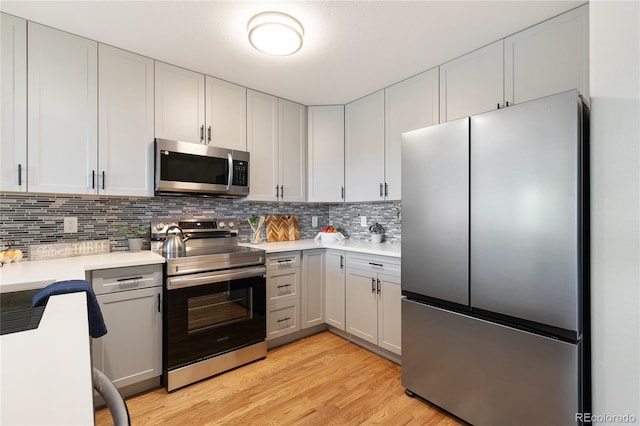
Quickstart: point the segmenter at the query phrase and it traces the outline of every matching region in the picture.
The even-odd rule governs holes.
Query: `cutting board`
[[[266,232],[267,242],[287,241],[300,240],[297,216],[291,215],[266,215]]]

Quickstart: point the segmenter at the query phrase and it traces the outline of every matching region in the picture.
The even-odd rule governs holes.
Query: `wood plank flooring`
[[[268,352],[267,358],[189,386],[171,393],[159,388],[127,399],[132,425],[352,425],[369,424],[394,425],[458,425],[462,424],[417,399],[406,396],[400,382],[400,366],[366,350],[330,332],[324,332],[275,349]],[[96,426],[113,425],[108,409],[104,408],[96,412]]]

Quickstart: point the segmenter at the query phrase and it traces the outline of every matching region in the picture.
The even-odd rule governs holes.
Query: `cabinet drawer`
[[[296,300],[298,299],[300,279],[300,269],[298,268],[287,270],[267,273],[267,304],[272,304],[290,300]]]
[[[274,304],[276,305],[267,307],[267,340],[271,339],[300,330],[299,317],[299,301],[294,301],[296,302]]]
[[[375,273],[383,273],[400,277],[400,259],[385,256],[367,255],[356,253],[346,253],[346,262],[347,268],[368,271]]]
[[[278,270],[294,268],[300,268],[300,251],[294,251],[292,252],[285,252],[281,253],[267,254],[266,259],[266,264],[267,270]]]
[[[95,270],[88,272],[89,279],[96,294],[101,294],[152,287],[162,286],[162,265],[149,265]]]

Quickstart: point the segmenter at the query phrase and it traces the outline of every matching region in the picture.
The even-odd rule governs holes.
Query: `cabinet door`
[[[324,293],[325,287],[325,249],[320,250],[308,250],[303,252],[303,258],[302,301],[302,319],[301,324],[302,328],[306,328],[324,323],[325,301]]]
[[[162,287],[156,287],[143,289],[106,294],[97,296],[101,311],[103,315],[108,332],[105,336],[93,340],[93,364],[99,369],[119,388],[162,375],[161,359],[162,353],[162,321],[161,308]]]
[[[345,254],[341,251],[326,250],[325,283],[325,319],[326,323],[341,330],[345,331]]]
[[[400,200],[401,196],[401,135],[405,132],[429,126],[438,123],[439,117],[438,68],[434,68],[385,89],[385,186],[384,191],[386,200]]]
[[[278,182],[277,120],[278,104],[276,97],[251,90],[247,90],[247,148],[250,153],[250,192],[249,199],[261,201],[273,201],[277,200],[276,186]]]
[[[97,170],[97,42],[37,24],[28,22],[28,171],[30,192],[68,193],[83,194],[96,192],[97,182],[92,178]]]
[[[206,94],[206,130],[207,143],[213,146],[243,151],[247,151],[246,134],[246,88],[241,86],[208,76],[205,77]]]
[[[577,88],[587,103],[589,99],[589,90],[588,5],[585,5],[525,30],[505,39],[505,99],[512,103],[518,103]]]
[[[279,171],[280,197],[281,201],[305,201],[306,167],[306,108],[302,105],[278,98],[278,121],[279,147],[278,151],[279,159]]]
[[[500,40],[444,64],[440,65],[440,116],[441,122],[445,122],[495,109],[504,106],[504,80],[503,41]]]
[[[383,348],[400,355],[401,351],[401,290],[400,279],[395,276],[379,274],[377,278],[380,291],[379,295],[378,314],[378,345]]]
[[[349,202],[376,201],[384,199],[384,91],[381,90],[351,103],[345,106],[345,200]]]
[[[98,154],[100,177],[99,192],[109,195],[140,196],[153,196],[154,90],[154,63],[152,59],[101,44],[99,48],[99,127]]]
[[[309,202],[339,202],[344,201],[344,105],[332,105],[330,106],[320,106],[308,107],[308,189],[307,194]]]
[[[353,270],[347,270],[346,277],[346,331],[369,342],[377,345],[378,326],[376,278],[373,276],[363,271]]]
[[[27,187],[27,55],[27,39],[26,20],[1,13],[1,45],[0,49],[1,85],[1,125],[0,148],[0,191],[26,191]]]
[[[155,137],[160,138],[195,143],[205,143],[205,82],[204,75],[168,64],[156,61],[155,66]]]

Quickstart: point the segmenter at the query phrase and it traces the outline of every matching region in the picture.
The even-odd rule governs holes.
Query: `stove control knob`
[[[226,227],[225,222],[221,221],[219,223],[218,221],[218,225],[217,223],[219,229],[224,229]]]
[[[229,221],[231,222],[228,223],[228,227],[231,229],[233,229],[235,226],[234,222]]]
[[[161,222],[155,225],[155,229],[158,231],[162,231],[165,227],[165,224]]]

